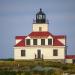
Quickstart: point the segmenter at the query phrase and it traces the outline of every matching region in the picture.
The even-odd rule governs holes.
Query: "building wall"
[[[42,27],[42,31],[48,31],[48,24],[33,24],[33,31],[39,31],[39,27]]]
[[[16,44],[20,42],[22,40],[20,39],[16,39]]]
[[[65,51],[64,47],[44,47],[38,46],[40,47],[36,46],[38,47],[14,47],[14,57],[15,61],[17,59],[35,59],[35,53],[37,56],[37,50],[40,49],[41,51],[41,56],[43,53],[43,58],[46,59],[64,59],[65,55]],[[53,56],[53,49],[58,49],[58,56]],[[26,50],[26,56],[22,57],[21,54],[21,50],[24,49]]]
[[[73,63],[73,59],[66,59],[65,62],[68,63]]]

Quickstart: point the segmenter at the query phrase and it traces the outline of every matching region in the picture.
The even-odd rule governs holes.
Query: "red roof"
[[[15,47],[21,47],[25,46],[25,40],[26,36],[16,36],[16,39],[21,39],[21,40],[17,45],[16,43]]]
[[[66,37],[61,35],[57,36],[53,36],[51,33],[47,32],[31,32],[28,36],[31,37],[45,37],[52,36],[53,38],[53,46],[63,46],[65,45],[61,43],[58,39],[58,38],[62,38]],[[21,47],[25,46],[25,39],[27,36],[16,36],[16,39],[21,39],[21,40],[18,44],[14,45],[17,47]]]
[[[26,38],[26,36],[16,36],[16,39],[22,39]]]
[[[53,37],[60,39],[66,38],[66,36],[62,35],[58,35]]]
[[[53,41],[53,46],[64,46],[64,44],[62,44],[59,40],[55,38]]]
[[[53,38],[53,35],[51,33],[47,32],[32,32],[28,35],[31,37],[48,37],[50,34]]]
[[[19,43],[14,46],[16,47],[24,47],[25,45],[25,39],[22,39]]]
[[[75,55],[66,55],[65,58],[68,59],[75,59]]]

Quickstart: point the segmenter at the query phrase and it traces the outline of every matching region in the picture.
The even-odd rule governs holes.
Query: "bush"
[[[16,75],[16,73],[12,71],[13,72],[8,71],[10,72],[6,71],[0,71],[0,75]]]

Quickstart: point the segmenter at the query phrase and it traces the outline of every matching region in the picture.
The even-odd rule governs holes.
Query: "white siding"
[[[37,45],[41,45],[41,39],[37,39]]]
[[[40,49],[41,51],[41,56],[43,54],[44,59],[64,59],[65,55],[63,54],[65,54],[65,50],[64,47],[57,47],[59,48],[55,47],[54,48],[52,47],[27,47],[23,48],[19,47],[21,48],[14,48],[14,59],[34,59],[35,57],[35,53],[37,56],[37,50]],[[24,49],[26,50],[26,56],[25,57],[21,57],[21,50]],[[58,56],[53,56],[53,49],[58,49]]]
[[[34,59],[35,55],[34,56],[34,51],[33,50],[22,48],[26,50],[26,56],[22,57],[24,56],[21,56],[21,48],[18,48],[14,50],[14,58],[17,59]]]
[[[22,39],[18,39],[18,41],[16,38],[16,44],[20,42]]]
[[[33,39],[30,39],[30,45],[33,45]]]
[[[48,39],[45,39],[45,45],[48,45]]]
[[[33,31],[39,31],[39,27],[42,27],[42,31],[48,31],[48,24],[33,24]]]
[[[73,59],[66,59],[65,62],[68,63],[73,63]]]

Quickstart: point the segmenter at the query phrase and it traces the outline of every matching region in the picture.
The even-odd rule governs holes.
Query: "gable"
[[[59,39],[54,38],[53,41],[53,46],[63,46],[65,45],[58,40]]]
[[[28,36],[16,36],[15,39],[16,39],[16,43],[15,47],[18,47],[25,46],[25,38]]]
[[[25,45],[25,39],[22,39],[20,42],[15,45],[15,47],[24,47]]]
[[[30,36],[28,36],[24,39],[30,39]]]
[[[66,36],[64,35],[58,35],[54,37],[56,39],[64,45],[66,44]]]

